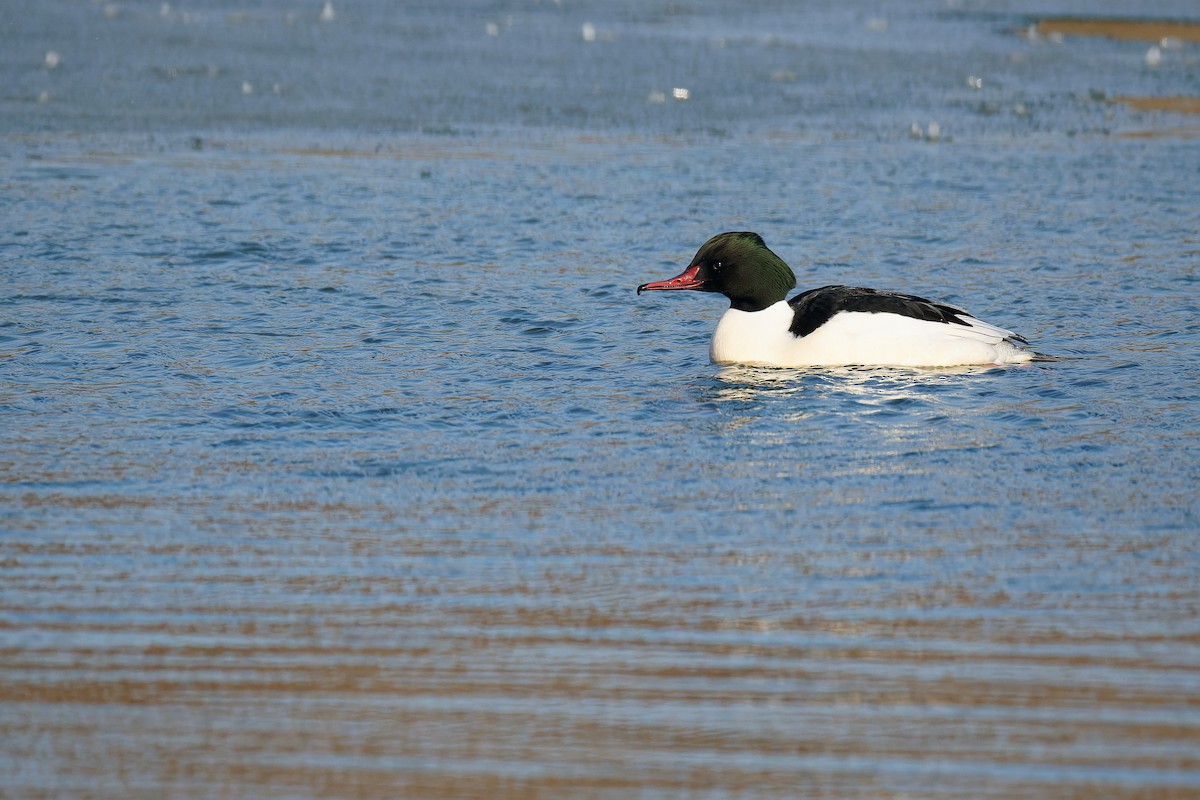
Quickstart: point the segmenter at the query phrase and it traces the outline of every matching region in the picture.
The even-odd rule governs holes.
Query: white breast
[[[755,313],[729,309],[718,323],[710,348],[711,360],[718,363],[745,363],[785,366],[879,365],[928,367],[1021,362],[1031,360],[1033,353],[1005,340],[1013,333],[969,317],[968,326],[926,321],[889,313],[840,312],[807,336],[797,337],[788,330],[793,317],[793,309],[783,300],[763,310]]]

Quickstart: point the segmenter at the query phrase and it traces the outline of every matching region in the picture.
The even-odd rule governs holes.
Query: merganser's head
[[[744,311],[759,311],[785,299],[788,293],[796,284],[795,276],[787,264],[768,248],[758,234],[751,232],[726,232],[714,236],[701,247],[687,268],[679,275],[668,280],[648,283],[638,287],[637,294],[645,291],[692,290],[721,293],[730,299],[732,308]]]

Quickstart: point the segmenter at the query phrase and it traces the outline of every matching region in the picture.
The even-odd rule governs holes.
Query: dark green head
[[[794,274],[785,262],[769,249],[758,234],[751,232],[726,232],[713,237],[702,246],[683,273],[669,280],[650,283],[638,287],[638,292],[654,290],[693,290],[722,293],[730,299],[733,308],[745,311],[758,311],[785,299],[788,292],[797,285]]]

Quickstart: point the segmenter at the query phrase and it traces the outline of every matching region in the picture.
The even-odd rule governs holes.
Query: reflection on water
[[[516,796],[564,791],[832,794],[968,796],[1056,795],[1104,784],[1107,797],[1196,786],[1194,582],[1182,569],[1134,567],[1182,544],[1172,535],[1136,539],[1110,534],[1055,539],[1002,531],[980,539],[951,529],[933,535],[867,534],[852,528],[794,536],[612,538],[598,543],[566,531],[487,539],[397,533],[382,537],[349,524],[345,533],[256,540],[234,536],[160,543],[134,534],[99,542],[40,544],[26,536],[6,540],[5,763],[10,788],[54,785],[66,793],[124,793],[137,783],[177,795],[209,795],[215,786],[249,795]],[[330,520],[370,520],[370,509],[278,503],[240,509],[240,516],[266,513],[295,531]]]

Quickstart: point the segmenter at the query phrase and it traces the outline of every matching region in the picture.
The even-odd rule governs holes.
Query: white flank
[[[790,367],[809,366],[875,365],[925,367],[1017,363],[1032,360],[1033,353],[1007,340],[1013,333],[968,316],[964,318],[969,326],[926,321],[889,313],[839,312],[809,335],[798,338],[788,330],[793,318],[793,309],[783,300],[761,311],[748,313],[730,308],[721,319],[714,334],[710,350],[711,361],[718,363],[743,363]]]

